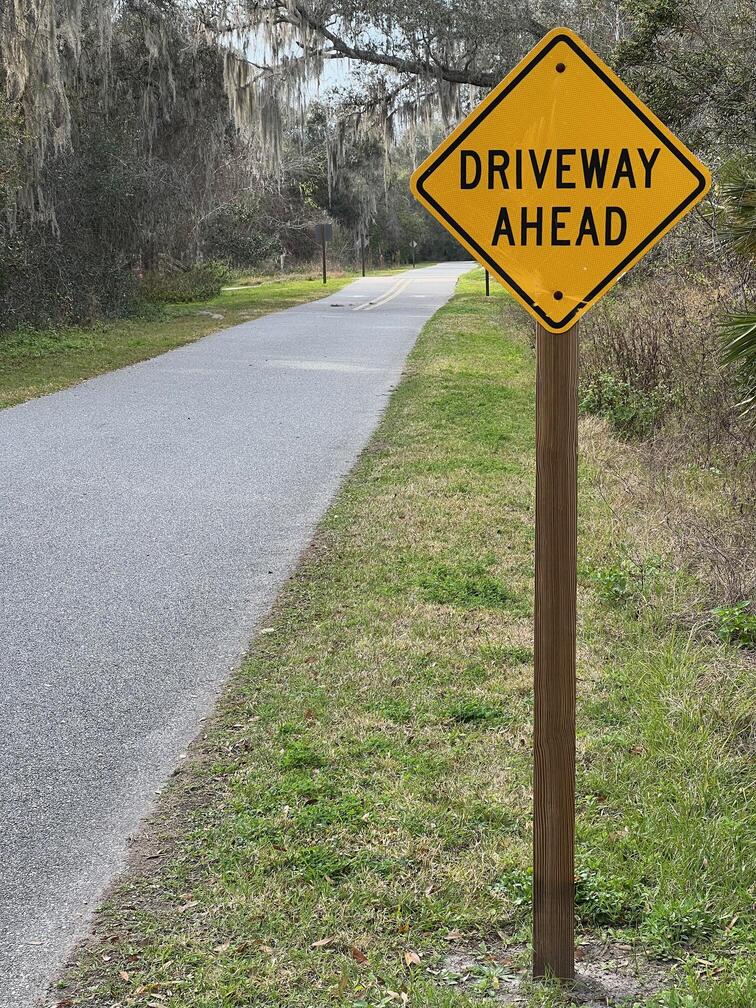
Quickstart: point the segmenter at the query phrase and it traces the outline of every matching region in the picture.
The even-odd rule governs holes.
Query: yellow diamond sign
[[[570,327],[593,304],[703,197],[711,184],[708,170],[574,33],[562,28],[551,31],[413,173],[412,190],[416,198],[487,268],[548,331],[560,332]]]

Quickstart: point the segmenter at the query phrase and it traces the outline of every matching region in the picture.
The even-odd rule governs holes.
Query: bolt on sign
[[[707,169],[575,34],[562,28],[551,31],[440,145],[412,175],[412,193],[511,293],[549,332],[565,331],[603,295],[706,194],[711,181]]]
[[[471,253],[536,319],[536,454],[533,775],[533,975],[570,981],[574,976],[575,695],[576,616],[578,319],[704,196],[711,182],[706,168],[577,36],[564,28],[551,31],[412,175],[412,193]]]

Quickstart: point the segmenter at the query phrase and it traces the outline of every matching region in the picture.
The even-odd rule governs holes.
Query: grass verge
[[[225,290],[211,301],[169,305],[155,309],[152,315],[98,323],[88,326],[38,330],[21,330],[0,336],[0,409],[71,386],[88,378],[153,357],[196,340],[212,332],[333,293],[355,278],[354,273],[331,277],[325,286],[319,277],[300,276],[283,280],[269,280],[239,289]],[[238,283],[250,284],[249,279]]]
[[[499,998],[529,935],[534,445],[532,352],[504,296],[481,298],[479,273],[462,278],[457,296],[426,325],[382,426],[334,506],[189,762],[173,780],[128,876],[119,884],[60,992],[63,1003],[102,1006],[343,1008],[473,1008]],[[750,1008],[756,1001],[753,930],[753,766],[748,714],[753,680],[741,653],[724,645],[698,646],[680,634],[659,601],[641,607],[633,596],[606,590],[619,547],[591,457],[595,426],[582,461],[577,902],[581,948],[598,940],[665,963],[666,990],[633,1001],[666,1008]],[[562,994],[544,986],[522,994],[525,1005],[562,1005]],[[663,599],[679,575],[657,568],[655,599]]]

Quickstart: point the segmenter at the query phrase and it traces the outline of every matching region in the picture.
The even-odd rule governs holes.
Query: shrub
[[[644,391],[632,387],[630,383],[608,373],[601,373],[585,382],[581,392],[580,405],[583,412],[604,416],[617,432],[628,437],[647,438],[658,424],[673,401],[673,396],[661,389]]]
[[[706,255],[699,235],[691,235],[686,241],[671,244],[591,312],[581,324],[581,400],[585,411],[604,415],[623,433],[642,438],[661,430],[678,456],[708,463],[724,445],[726,451],[752,440],[746,423],[740,416],[742,389],[735,371],[721,367],[721,315],[738,311],[749,283],[736,262],[721,255]]]
[[[172,268],[166,271],[158,271],[146,274],[142,281],[141,288],[142,294],[147,301],[154,303],[192,302],[210,300],[218,295],[223,287],[231,278],[231,271],[225,263],[211,260],[190,267]]]

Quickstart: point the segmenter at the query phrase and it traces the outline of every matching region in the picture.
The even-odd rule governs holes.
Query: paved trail
[[[207,713],[341,482],[374,428],[422,324],[450,297],[457,277],[473,264],[457,263],[355,282],[339,294],[221,332],[179,350],[0,413],[0,781],[0,1007],[32,1006],[87,926],[92,908],[122,863],[126,842]]]

